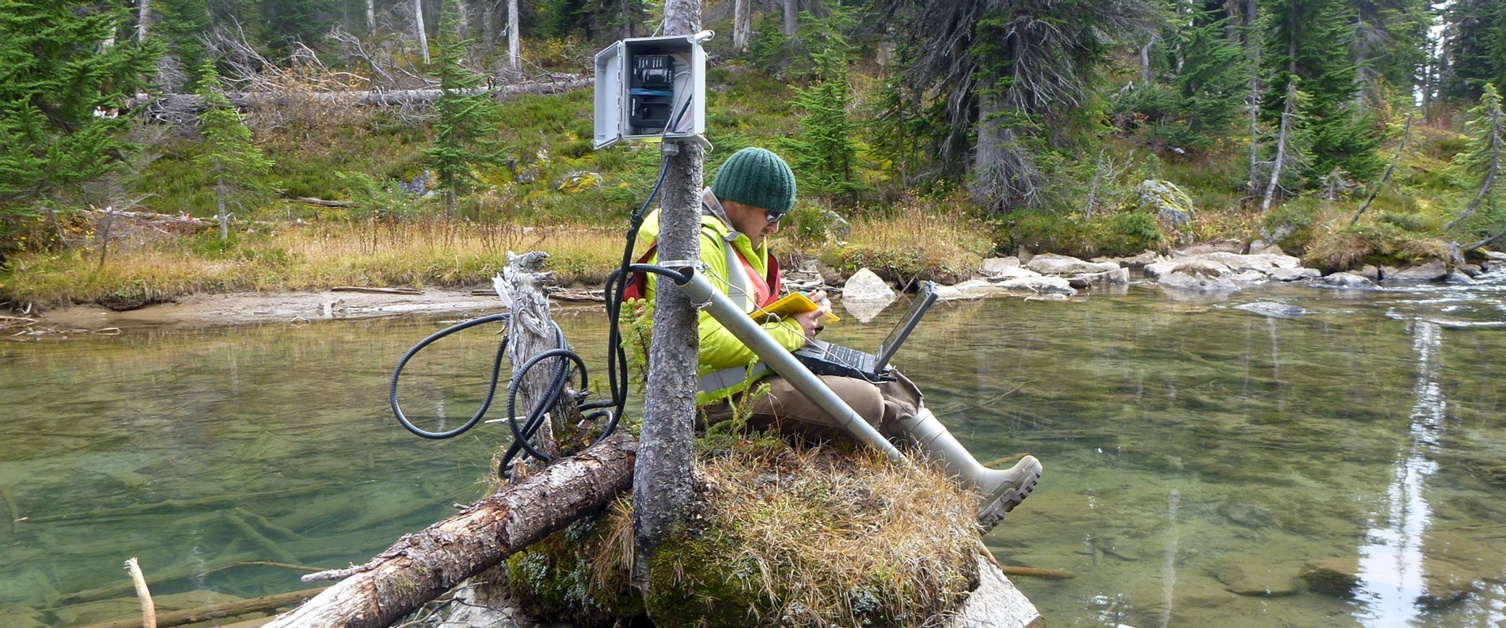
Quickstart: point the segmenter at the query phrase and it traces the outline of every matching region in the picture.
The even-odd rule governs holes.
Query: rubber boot
[[[954,438],[942,423],[927,408],[921,408],[911,420],[902,423],[901,427],[916,448],[940,461],[949,472],[956,476],[969,487],[978,489],[983,495],[978,511],[978,520],[985,531],[993,529],[1007,513],[1017,506],[1033,491],[1042,473],[1042,465],[1035,457],[1027,455],[1008,470],[989,469],[978,462],[964,446]]]

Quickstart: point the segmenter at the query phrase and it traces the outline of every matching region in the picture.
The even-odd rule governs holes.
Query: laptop
[[[932,281],[923,282],[920,290],[905,313],[875,353],[869,353],[815,339],[794,352],[794,356],[816,375],[832,375],[863,378],[869,381],[882,381],[893,380],[892,376],[887,374],[889,362],[903,344],[925,313],[937,299],[937,287]]]

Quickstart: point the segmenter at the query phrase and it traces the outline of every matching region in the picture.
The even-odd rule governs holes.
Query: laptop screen
[[[880,347],[876,355],[875,372],[881,372],[888,366],[888,362],[895,354],[911,332],[915,328],[925,312],[937,300],[937,287],[933,281],[924,282],[909,308],[901,318]]]

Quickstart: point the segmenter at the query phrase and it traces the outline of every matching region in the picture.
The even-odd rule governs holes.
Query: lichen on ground
[[[658,625],[738,626],[757,625],[829,626],[833,625],[920,626],[958,606],[976,586],[977,530],[969,504],[976,503],[942,473],[923,465],[898,465],[872,452],[825,446],[789,445],[778,439],[745,435],[738,440],[713,436],[704,440],[694,467],[696,489],[687,523],[665,540],[649,566],[650,592],[645,601],[629,584],[632,567],[631,501],[625,498],[600,515],[574,524],[508,560],[509,587],[525,608],[545,616],[595,626],[646,614]]]

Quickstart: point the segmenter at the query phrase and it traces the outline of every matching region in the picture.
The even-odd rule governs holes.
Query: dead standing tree
[[[650,350],[640,448],[633,479],[634,502],[635,584],[646,593],[648,559],[673,524],[683,519],[692,491],[692,444],[699,342],[697,309],[682,292],[661,281],[657,290],[653,326],[656,331]],[[703,152],[701,146],[693,141],[665,142],[664,151],[669,156],[662,205],[658,260],[667,265],[676,260],[696,260],[699,256],[699,213],[703,176]],[[663,28],[666,35],[691,35],[700,31],[700,3],[693,0],[670,0],[665,3]]]

